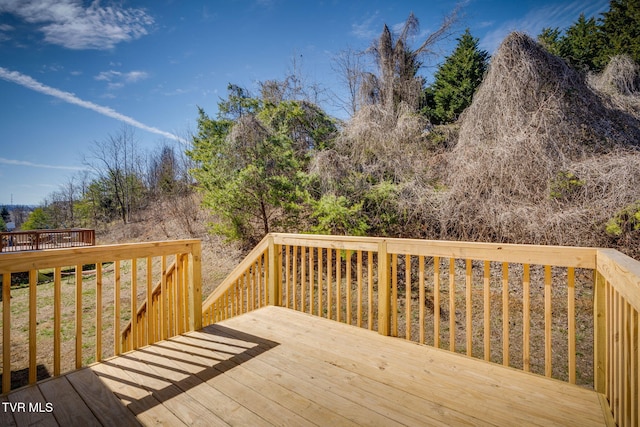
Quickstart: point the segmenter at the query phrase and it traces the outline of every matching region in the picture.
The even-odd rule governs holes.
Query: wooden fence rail
[[[37,379],[37,366],[52,363],[51,369],[54,376],[102,359],[188,331],[202,327],[200,244],[199,240],[180,240],[176,241],[97,246],[89,247],[0,254],[0,274],[2,278],[2,394],[22,384],[15,378],[17,371],[24,371],[25,366],[12,363],[12,359],[26,359],[27,383],[35,383]],[[12,304],[12,294],[21,290],[11,288],[11,278],[23,272],[28,272],[28,305]],[[14,326],[28,328],[27,342],[14,340]],[[39,275],[51,275],[52,286],[46,283],[39,285]],[[51,352],[43,350],[51,345]],[[138,322],[141,312],[144,320]],[[121,328],[129,320],[128,326]]]
[[[640,305],[640,263],[612,250],[587,248],[392,239],[358,237],[269,234],[203,304],[203,320],[206,325],[271,303],[376,331],[384,335],[396,336],[569,382],[592,386],[605,396],[619,425],[638,425],[638,365],[638,312]]]
[[[58,229],[54,230],[38,230],[7,232],[0,232],[0,253],[48,249],[78,247],[95,245],[95,230],[91,229]]]

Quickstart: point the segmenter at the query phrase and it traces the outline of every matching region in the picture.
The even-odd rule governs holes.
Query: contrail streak
[[[0,164],[14,165],[21,166],[27,166],[32,167],[53,169],[70,170],[85,170],[87,167],[67,166],[61,166],[42,164],[25,161],[9,159],[4,158],[0,157]]]
[[[108,107],[103,106],[78,98],[75,94],[57,89],[43,84],[39,82],[31,77],[16,71],[12,71],[0,66],[0,78],[15,83],[32,90],[57,98],[66,102],[72,104],[94,111],[105,116],[110,117],[123,122],[140,129],[163,136],[182,143],[186,143],[185,140],[173,134],[151,126],[146,125],[132,118],[122,114]]]

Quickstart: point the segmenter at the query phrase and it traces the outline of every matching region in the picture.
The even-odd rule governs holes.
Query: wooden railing
[[[0,253],[5,252],[12,252],[75,247],[95,245],[95,230],[91,229],[57,229],[55,230],[38,230],[7,232],[0,232]]]
[[[280,305],[338,321],[375,330],[384,335],[396,336],[572,383],[592,386],[607,399],[618,425],[638,425],[639,392],[638,315],[640,308],[640,263],[613,250],[586,248],[391,239],[359,237],[269,234],[203,303],[203,322],[209,324],[270,304]]]
[[[189,282],[186,273],[189,267],[188,254],[179,254],[170,266],[166,267],[166,258],[162,260],[163,264],[161,269],[163,273],[161,278],[155,286],[149,291],[150,282],[147,280],[147,298],[139,305],[135,317],[127,323],[121,335],[121,343],[122,353],[192,330],[189,326],[191,316],[189,306],[191,299]],[[161,307],[167,307],[166,311]]]
[[[0,254],[0,273],[2,280],[2,394],[24,383],[35,384],[39,366],[45,366],[54,376],[129,350],[190,330],[200,329],[202,325],[200,243],[197,239],[173,241],[127,244]],[[28,272],[27,288],[13,290],[10,282],[24,272]],[[149,301],[151,315],[145,315],[145,320],[138,322],[140,300],[144,309]],[[22,382],[15,378],[18,371],[28,371],[28,379]],[[133,332],[123,332],[121,325],[132,319],[136,319],[126,328]],[[51,274],[51,280],[38,280],[44,274]],[[22,301],[22,293],[28,293],[28,301]],[[11,360],[24,360],[24,365]]]

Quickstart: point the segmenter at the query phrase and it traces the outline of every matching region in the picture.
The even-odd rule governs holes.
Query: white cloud
[[[108,82],[108,89],[118,89],[124,87],[125,84],[130,83],[134,83],[145,79],[149,76],[147,72],[141,71],[137,71],[123,72],[112,70],[101,72],[93,78],[96,80]]]
[[[27,88],[56,98],[68,103],[76,105],[96,112],[100,114],[120,121],[143,130],[166,137],[186,144],[186,141],[175,135],[151,126],[146,125],[132,118],[122,114],[108,107],[103,106],[78,98],[75,94],[47,86],[37,81],[31,77],[15,71],[11,71],[3,67],[0,67],[0,78],[20,85]]]
[[[0,13],[8,13],[18,16],[28,23],[35,24],[40,32],[44,34],[44,41],[72,49],[112,49],[117,43],[133,40],[148,34],[148,28],[152,26],[155,20],[142,9],[126,8],[114,3],[104,7],[99,0],[95,0],[87,6],[82,0],[2,0],[0,4]]]
[[[371,40],[377,36],[381,30],[381,28],[375,29],[372,27],[377,20],[379,13],[376,11],[375,13],[367,18],[363,21],[359,23],[353,23],[351,33],[357,37],[361,39]]]
[[[0,157],[0,164],[5,164],[9,165],[22,166],[51,169],[72,170],[82,170],[86,169],[85,167],[73,166],[64,166],[43,164],[35,163],[27,161],[8,159]]]
[[[544,27],[557,27],[563,30],[576,21],[581,13],[584,13],[586,17],[597,16],[608,9],[608,0],[596,0],[592,1],[574,0],[573,2],[567,3],[556,3],[530,10],[523,18],[507,21],[494,30],[487,33],[481,40],[479,44],[481,48],[486,50],[492,53],[509,33],[516,31],[524,32],[533,37],[537,36]]]

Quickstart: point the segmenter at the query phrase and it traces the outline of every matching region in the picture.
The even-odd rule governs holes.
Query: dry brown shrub
[[[627,55],[617,55],[612,57],[609,63],[601,73],[589,75],[588,81],[591,86],[599,91],[616,95],[632,95],[640,92],[640,66],[634,62],[632,58]]]
[[[602,96],[608,99],[609,102],[617,108],[631,113],[640,118],[640,66],[636,63],[627,55],[619,55],[613,57],[603,71],[598,74],[589,74],[587,80],[590,86]]]
[[[532,243],[581,245],[602,243],[604,238],[603,225],[617,211],[640,197],[640,121],[635,112],[621,109],[619,104],[591,89],[583,76],[568,66],[563,60],[550,54],[529,37],[519,33],[513,33],[507,37],[493,56],[489,70],[471,105],[462,115],[458,143],[447,158],[447,191],[442,204],[442,233],[448,238]]]
[[[413,225],[437,222],[433,184],[436,178],[435,169],[429,166],[432,157],[431,144],[427,139],[425,131],[429,125],[428,120],[403,102],[392,112],[380,105],[369,105],[362,107],[346,125],[336,142],[334,149],[322,151],[315,156],[311,170],[319,177],[322,194],[344,195],[356,203],[376,192],[382,182],[393,184],[393,195],[378,206],[371,206],[368,214],[373,233],[384,233],[398,236],[427,237],[426,230],[416,230]],[[380,217],[387,214],[397,215],[400,219],[396,227],[376,229]]]

